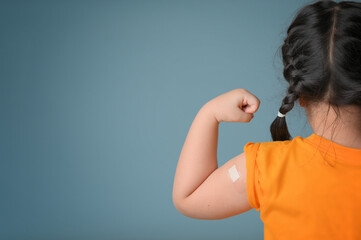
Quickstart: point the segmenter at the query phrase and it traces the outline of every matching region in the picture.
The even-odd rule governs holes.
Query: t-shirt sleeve
[[[249,142],[244,146],[244,150],[246,157],[247,180],[247,193],[249,204],[257,211],[261,210],[260,209],[261,188],[260,183],[260,173],[257,160],[259,155],[260,147],[261,143],[257,143]]]

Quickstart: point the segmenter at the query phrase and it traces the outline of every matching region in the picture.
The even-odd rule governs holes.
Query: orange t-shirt
[[[313,133],[308,138],[296,137],[292,140],[256,143],[249,142],[243,147],[246,155],[247,181],[247,192],[249,203],[256,211],[260,211],[260,217],[264,224],[264,240],[322,240],[326,239],[349,240],[361,239],[361,149],[345,147]]]

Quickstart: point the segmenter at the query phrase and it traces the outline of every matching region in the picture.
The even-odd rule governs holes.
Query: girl
[[[305,6],[299,10],[289,27],[282,48],[284,70],[283,74],[289,85],[286,95],[283,100],[277,116],[270,127],[273,142],[254,143],[249,141],[245,146],[242,153],[218,168],[217,159],[218,126],[220,122],[250,122],[260,105],[260,100],[246,89],[235,89],[210,100],[199,111],[192,124],[181,152],[175,175],[173,189],[173,202],[177,210],[186,216],[198,219],[222,219],[243,213],[253,208],[259,212],[264,225],[264,236],[266,240],[313,239],[361,239],[361,67],[361,3],[349,1],[338,2],[330,1],[319,1]],[[298,136],[292,139],[287,128],[285,114],[291,110],[297,100],[304,109],[314,133],[305,138]]]

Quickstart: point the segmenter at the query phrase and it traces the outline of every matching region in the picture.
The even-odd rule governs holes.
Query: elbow
[[[172,199],[174,207],[181,213],[186,216],[185,200],[184,198],[178,197],[173,193]]]
[[[182,200],[180,198],[176,197],[174,193],[173,194],[172,199],[174,207],[179,211],[181,212],[182,208]]]
[[[183,215],[188,217],[192,217],[190,214],[189,209],[190,211],[188,200],[188,196],[185,195],[174,186],[173,185],[172,197],[172,201],[175,208]]]
[[[191,217],[187,211],[183,203],[179,201],[173,201],[173,203],[178,212],[179,212],[183,215],[187,217]]]
[[[175,207],[178,211],[179,212],[183,215],[190,218],[197,219],[203,219],[201,218],[200,218],[195,215],[194,214],[189,207],[187,209],[187,205],[185,199],[183,199],[177,200],[173,198],[173,203]]]

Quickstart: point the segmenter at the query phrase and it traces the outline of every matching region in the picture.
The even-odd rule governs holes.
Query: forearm
[[[217,157],[218,128],[219,124],[217,120],[214,116],[208,103],[207,102],[199,111],[194,119],[187,136],[181,152],[176,171],[173,188],[173,201],[181,201],[190,195],[212,172],[218,168]]]

